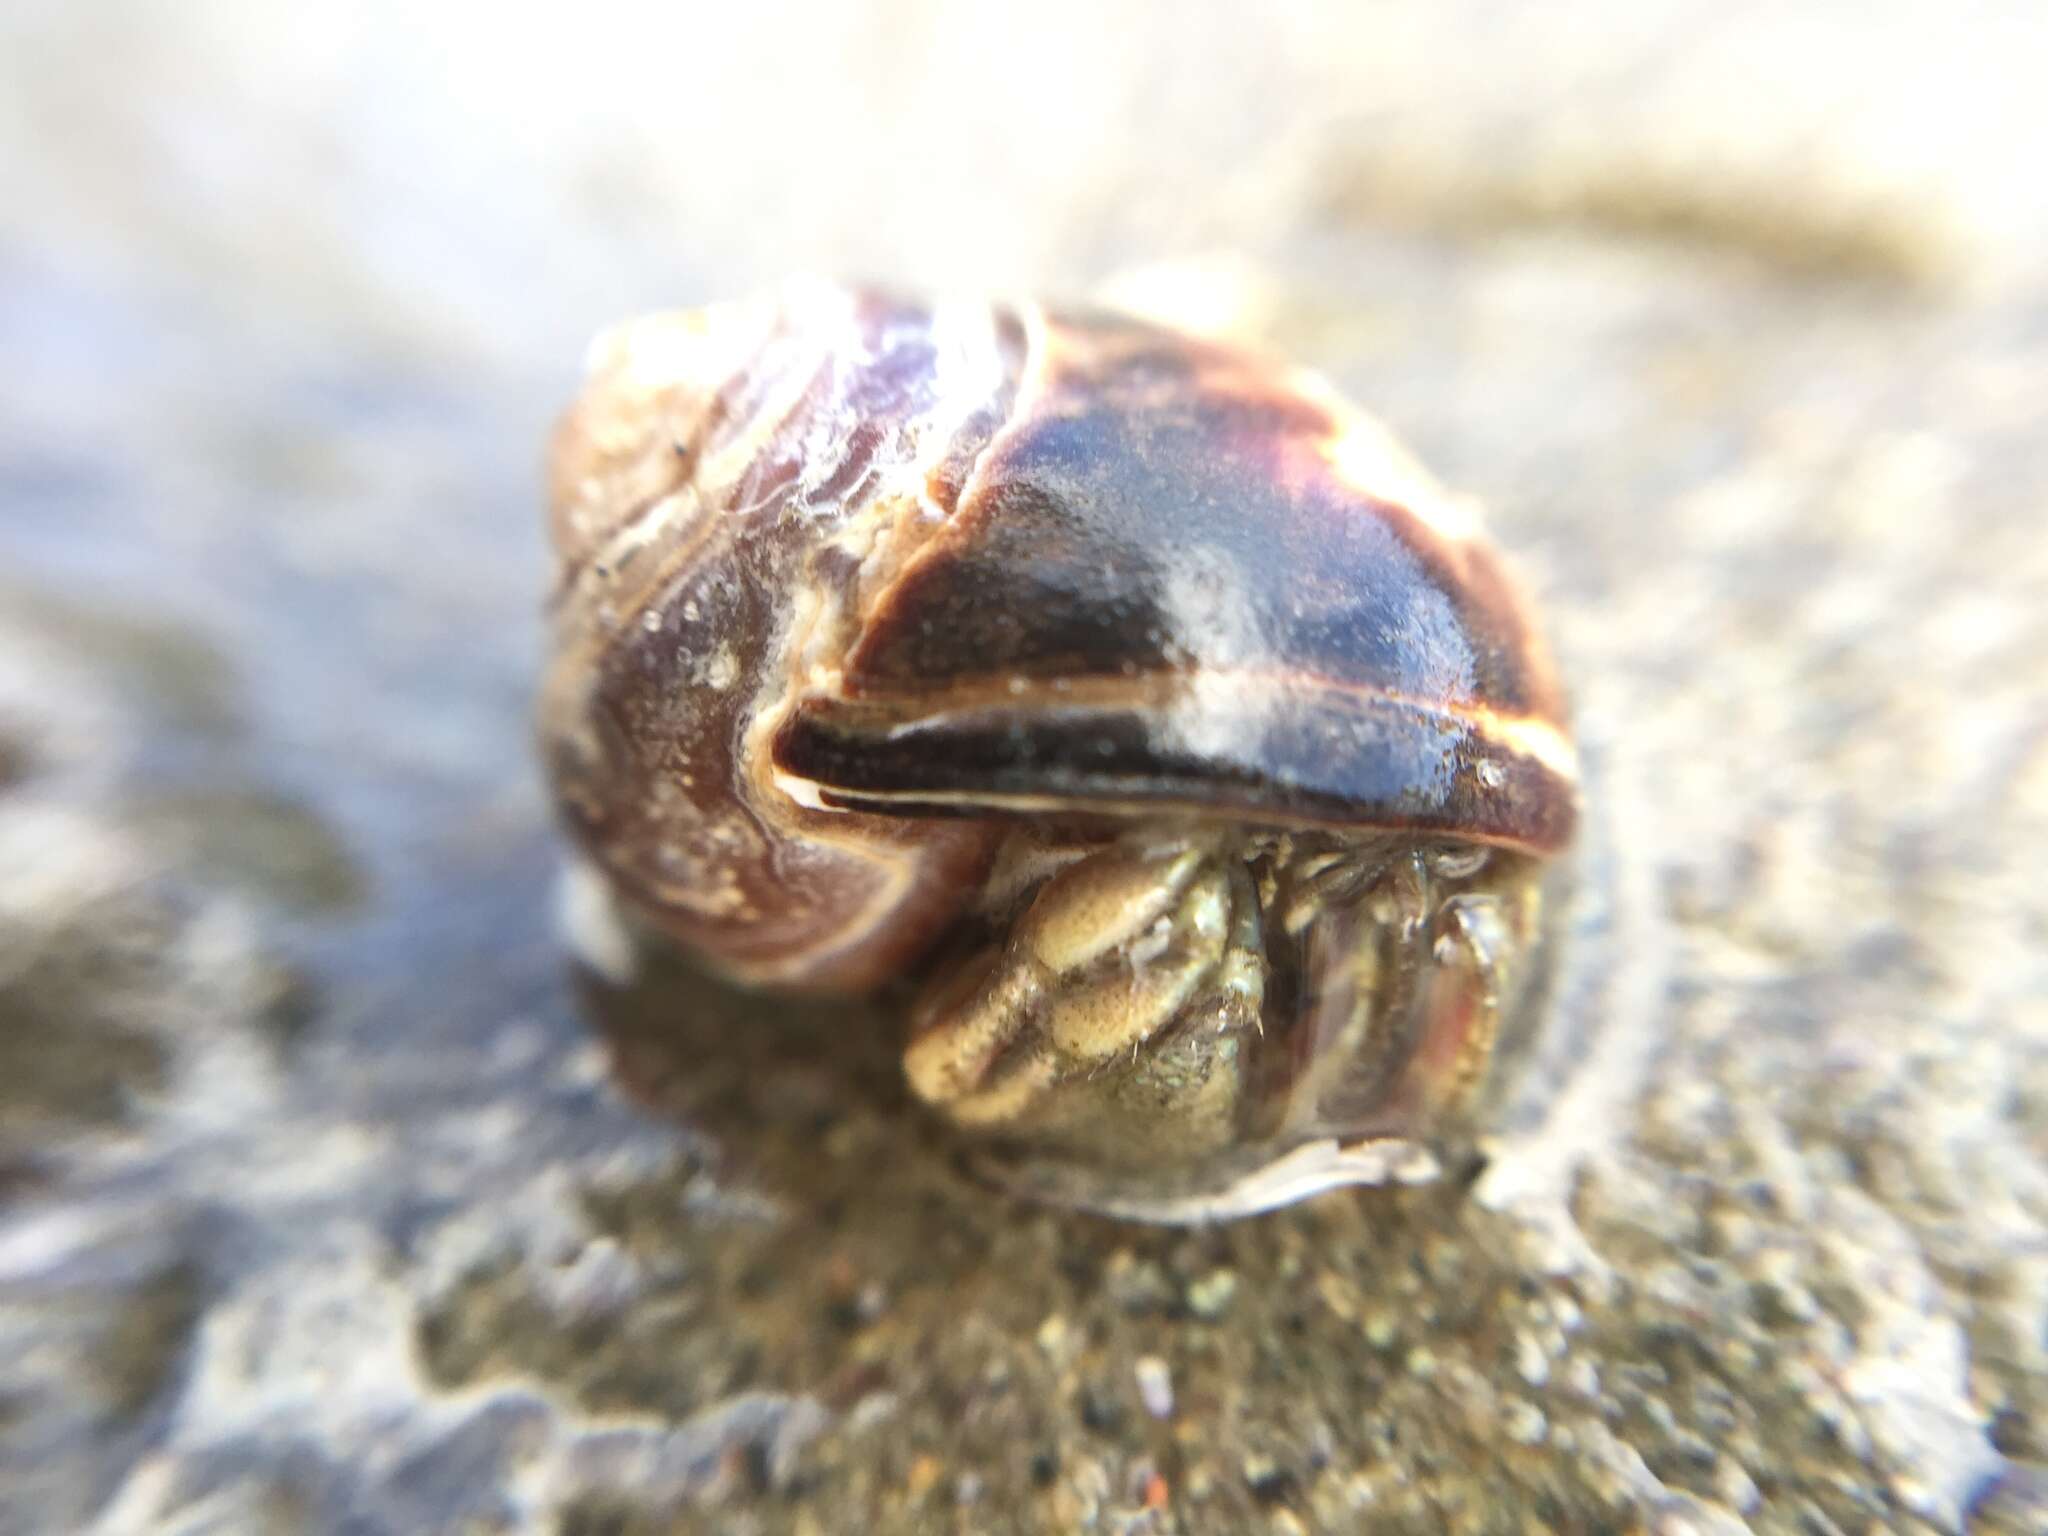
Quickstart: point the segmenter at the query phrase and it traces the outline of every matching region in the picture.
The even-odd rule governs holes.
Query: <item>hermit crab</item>
[[[552,452],[553,643],[539,704],[543,754],[565,828],[626,913],[744,984],[898,998],[908,1083],[1006,1184],[1049,1198],[1160,1220],[1199,1219],[1264,1209],[1334,1185],[1428,1176],[1475,1133],[1539,1014],[1578,797],[1575,756],[1555,671],[1525,601],[1471,512],[1312,373],[1115,314],[967,298],[922,299],[810,281],[741,302],[638,320],[602,337]]]

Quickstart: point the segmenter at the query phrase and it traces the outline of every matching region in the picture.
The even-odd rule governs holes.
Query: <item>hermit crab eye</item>
[[[810,283],[730,306],[633,322],[595,347],[588,386],[559,429],[552,469],[552,526],[560,562],[539,727],[562,821],[629,910],[735,978],[759,986],[902,996],[907,1080],[1010,1183],[1046,1197],[1167,1220],[1270,1207],[1332,1184],[1424,1176],[1479,1120],[1538,1011],[1578,781],[1560,687],[1524,600],[1474,519],[1372,423],[1300,369],[1130,320],[1019,304],[929,302]]]

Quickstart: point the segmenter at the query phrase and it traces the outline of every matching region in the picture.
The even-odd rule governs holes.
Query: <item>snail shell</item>
[[[826,991],[905,990],[910,1082],[1022,1188],[1110,1209],[1173,1219],[1259,1209],[1335,1183],[1416,1175],[1472,1122],[1537,1008],[1557,868],[1575,822],[1576,765],[1557,676],[1523,599],[1474,519],[1376,426],[1304,371],[1118,316],[800,284],[750,301],[640,320],[603,337],[553,451],[554,647],[539,707],[544,752],[564,824],[630,910],[741,982]]]

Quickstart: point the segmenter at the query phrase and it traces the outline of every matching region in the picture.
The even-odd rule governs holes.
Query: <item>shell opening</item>
[[[1168,823],[1128,829],[1021,893],[926,984],[905,1066],[918,1094],[987,1147],[983,1165],[1024,1190],[1131,1214],[1167,1214],[1214,1202],[1217,1214],[1285,1202],[1303,1181],[1323,1185],[1407,1177],[1476,1119],[1503,1058],[1519,1048],[1539,993],[1547,928],[1544,865],[1529,857],[1461,845],[1258,829],[1228,833]],[[1029,863],[1014,851],[997,865]]]

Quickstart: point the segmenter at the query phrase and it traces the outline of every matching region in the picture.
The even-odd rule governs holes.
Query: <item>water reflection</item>
[[[705,1136],[716,1145],[720,1179],[755,1189],[797,1223],[884,1219],[883,1212],[933,1202],[971,1206],[999,1198],[964,1179],[954,1168],[953,1149],[939,1127],[910,1098],[900,1069],[901,1011],[893,998],[859,1001],[784,997],[736,988],[672,952],[647,953],[634,981],[618,986],[579,969],[575,989],[583,1015],[609,1046],[615,1081],[638,1105]]]

